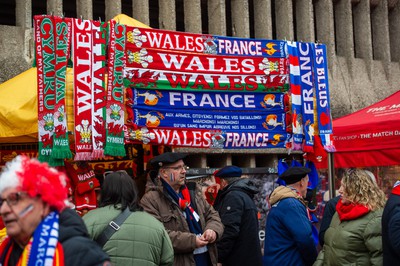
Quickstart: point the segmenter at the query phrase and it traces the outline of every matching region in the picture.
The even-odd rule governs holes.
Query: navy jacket
[[[400,195],[391,194],[385,206],[382,218],[382,237],[383,259],[383,265],[400,265]]]

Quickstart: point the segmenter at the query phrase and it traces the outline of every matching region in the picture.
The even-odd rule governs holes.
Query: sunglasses
[[[176,171],[181,170],[179,171],[185,170],[189,170],[189,166],[185,165],[180,165],[182,166],[174,166],[176,167],[170,166],[165,166],[162,168],[171,169],[172,169]]]
[[[27,195],[27,193],[23,192],[13,192],[15,193],[11,193],[5,198],[0,198],[0,207],[2,206],[4,202],[8,202],[7,203],[9,207],[17,205],[20,200],[22,197]]]
[[[115,171],[107,171],[103,173],[103,177],[105,180],[106,176],[107,176],[114,173],[124,173],[128,175],[130,175],[124,170],[119,170]]]

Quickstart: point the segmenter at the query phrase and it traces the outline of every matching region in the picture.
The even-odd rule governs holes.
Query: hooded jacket
[[[307,214],[306,205],[301,196],[293,189],[284,186],[280,186],[272,192],[270,199],[271,208],[267,216],[265,241],[264,250],[264,265],[273,266],[273,265],[286,266],[295,266],[312,265],[317,257],[317,252],[312,233],[312,226]]]
[[[142,198],[140,203],[144,210],[163,223],[171,240],[174,250],[174,266],[194,266],[195,262],[193,252],[196,248],[196,235],[191,232],[182,211],[175,201],[171,198],[160,183],[156,181],[154,185],[147,187],[147,191]],[[195,201],[195,210],[200,217],[200,224],[203,232],[208,229],[215,231],[217,235],[217,241],[222,236],[223,230],[223,225],[218,214],[215,210],[205,199],[199,185],[195,186],[194,194],[191,193],[191,202]],[[215,242],[207,246],[212,264],[217,266],[217,248]],[[192,195],[196,198],[194,200]]]
[[[259,192],[253,180],[242,178],[230,184],[218,193],[217,197],[214,204],[215,209],[220,213],[221,220],[225,227],[224,233],[217,244],[218,250],[218,261],[224,265],[251,265],[253,266],[262,265],[261,247],[260,245],[258,220],[257,216],[258,210],[253,200],[254,194]]]

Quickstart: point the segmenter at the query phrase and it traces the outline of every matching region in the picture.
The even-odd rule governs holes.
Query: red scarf
[[[340,221],[344,221],[353,220],[363,216],[370,212],[370,211],[366,206],[359,204],[350,204],[346,205],[342,203],[342,199],[340,199],[337,204],[336,206],[336,210],[338,213]]]
[[[400,195],[400,181],[397,181],[394,185],[394,186],[391,193],[396,195]]]

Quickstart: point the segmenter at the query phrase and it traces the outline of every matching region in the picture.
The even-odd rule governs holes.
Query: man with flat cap
[[[258,210],[253,200],[254,195],[259,192],[253,180],[246,178],[241,178],[242,174],[241,168],[234,166],[227,166],[215,171],[214,176],[220,178],[220,182],[221,186],[214,204],[215,209],[219,212],[222,222],[225,227],[224,233],[217,244],[218,248],[218,260],[220,264],[224,266],[235,265],[243,265],[262,266],[262,261],[261,249],[259,235],[258,217],[257,219]]]
[[[310,221],[306,202],[303,200],[306,196],[310,169],[305,167],[297,166],[289,168],[279,176],[286,184],[286,186],[279,186],[271,194],[269,199],[271,207],[267,217],[264,253],[264,265],[294,266],[313,265],[317,256],[317,252],[312,233],[312,225]]]
[[[216,240],[223,235],[223,225],[218,214],[212,206],[205,200],[200,186],[193,182],[186,183],[186,173],[187,167],[183,160],[187,155],[179,153],[167,152],[153,158],[150,162],[153,169],[149,174],[155,186],[145,193],[141,200],[141,205],[145,211],[149,213],[162,222],[170,237],[174,250],[174,266],[192,265],[200,266],[217,265],[217,253]]]

